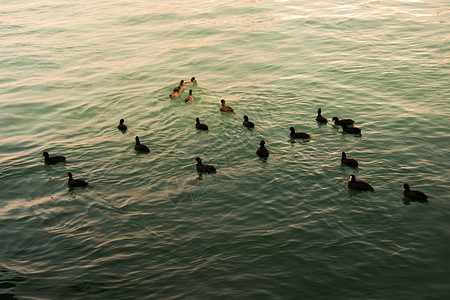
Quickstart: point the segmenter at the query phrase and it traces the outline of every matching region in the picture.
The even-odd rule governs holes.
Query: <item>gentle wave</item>
[[[1,65],[0,144],[1,236],[0,294],[7,297],[80,298],[295,298],[407,298],[416,293],[428,298],[442,298],[449,293],[445,278],[447,256],[441,245],[448,237],[448,133],[447,118],[450,112],[445,61],[445,16],[440,5],[415,1],[364,2],[359,4],[319,2],[306,5],[290,1],[268,3],[249,1],[182,3],[109,2],[51,3],[6,1],[3,12],[4,24]],[[354,119],[363,132],[361,136],[346,134],[330,120],[335,116]],[[404,201],[402,183],[429,194],[429,204]],[[370,183],[376,191],[359,193],[346,188],[350,174]],[[168,98],[181,79],[188,80],[195,75],[199,84],[186,88],[178,99]],[[217,168],[216,174],[199,174],[195,169],[197,155]],[[67,163],[45,166],[41,152],[67,156]],[[68,172],[89,182],[88,188],[68,188]],[[289,126],[313,136],[308,141],[290,140]],[[340,164],[342,151],[360,162],[356,170]],[[271,156],[263,161],[255,154],[261,140],[265,140]],[[137,153],[134,149],[135,135],[151,149],[150,154]],[[219,112],[220,98],[235,109],[236,115]],[[210,127],[207,133],[194,128],[196,116]],[[318,107],[330,123],[321,126],[315,122]],[[256,124],[252,131],[242,126],[243,114]],[[190,88],[196,100],[192,105],[183,103]],[[122,117],[129,129],[124,134],[116,128]]]

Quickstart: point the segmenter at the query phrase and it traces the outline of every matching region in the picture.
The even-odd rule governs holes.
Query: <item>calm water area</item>
[[[278,1],[202,0],[198,1],[88,0],[2,0],[0,4],[0,285],[0,299],[448,299],[450,295],[450,4],[448,0]],[[356,120],[354,126],[362,129],[362,135],[346,134],[330,120],[334,116]],[[428,203],[412,201],[403,196],[403,183],[428,194]],[[351,174],[375,187],[373,192],[356,192],[346,185]],[[194,75],[198,84],[185,87],[179,98],[168,98],[181,79],[187,81]],[[44,164],[43,151],[67,157],[66,163]],[[217,168],[214,174],[197,173],[195,157]],[[69,188],[67,172],[90,183],[86,188]],[[292,140],[289,135],[291,126],[312,136],[307,140]],[[340,164],[341,152],[359,161],[357,169]],[[150,149],[149,155],[134,151],[135,135]],[[261,160],[255,153],[263,139],[271,156]],[[219,112],[221,98],[234,109],[235,114]],[[329,122],[322,125],[314,121],[319,107]],[[252,131],[241,125],[245,114],[256,125]],[[195,129],[195,117],[210,127],[208,132]],[[122,117],[129,129],[124,133],[116,129]],[[196,102],[184,103],[190,88]]]

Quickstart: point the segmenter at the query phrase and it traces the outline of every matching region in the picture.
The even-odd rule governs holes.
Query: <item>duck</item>
[[[260,147],[256,152],[256,154],[260,157],[265,158],[269,156],[269,152],[265,147],[266,142],[263,139],[260,143]]]
[[[343,119],[341,120],[337,117],[333,117],[332,119],[335,125],[342,125],[344,124],[348,126],[349,125],[350,125],[354,124],[354,120],[350,119]]]
[[[328,122],[326,118],[324,118],[321,114],[321,108],[318,109],[318,114],[316,118],[316,121],[320,123],[326,123]]]
[[[62,156],[56,156],[50,157],[48,152],[43,152],[44,159],[46,164],[56,164],[60,162],[64,162],[66,161],[66,157]]]
[[[179,93],[181,93],[182,92],[184,88],[183,89],[184,81],[185,80],[181,80],[179,85],[178,88]]]
[[[190,103],[194,102],[194,98],[192,94],[192,89],[189,90],[189,94],[185,99],[185,103]]]
[[[220,110],[224,112],[234,113],[233,109],[230,107],[225,105],[225,101],[223,98],[221,101]]]
[[[69,176],[68,183],[70,187],[84,187],[88,185],[88,182],[85,181],[80,179],[73,179],[72,173],[70,172],[68,172],[68,178]]]
[[[195,77],[192,77],[190,81],[184,82],[184,80],[182,85],[185,86],[192,86],[195,82],[196,84],[196,80]]]
[[[409,184],[405,183],[404,183],[402,187],[404,188],[404,196],[410,199],[423,202],[427,202],[427,200],[428,196],[424,193],[420,191],[414,190],[410,190],[410,188]]]
[[[246,116],[245,114],[244,117],[243,125],[248,128],[254,128],[254,123],[249,121],[248,118],[247,114]]]
[[[341,163],[349,166],[352,167],[356,168],[358,166],[358,162],[354,159],[349,159],[351,158],[347,159],[346,157],[346,153],[344,152],[342,152]]]
[[[196,167],[197,171],[202,172],[211,173],[216,172],[216,170],[214,166],[210,165],[204,165],[200,157],[197,157],[196,159],[197,163]]]
[[[120,130],[125,131],[127,130],[127,127],[124,123],[124,119],[120,119],[120,123],[117,128]]]
[[[341,124],[343,131],[350,134],[359,134],[361,133],[361,129],[356,127],[348,127],[347,125],[343,124]]]
[[[200,121],[198,117],[196,119],[196,125],[195,125],[197,129],[202,130],[208,130],[208,126],[205,124],[200,123]]]
[[[294,128],[292,127],[290,127],[290,132],[291,130],[290,136],[293,138],[298,138],[305,139],[310,138],[310,135],[306,133],[296,133]]]
[[[137,136],[135,137],[136,143],[134,149],[137,151],[149,153],[150,151],[148,147],[140,143],[139,137]]]
[[[372,186],[369,184],[365,182],[361,181],[356,181],[356,178],[354,174],[353,174],[351,175],[350,176],[350,180],[348,183],[348,187],[349,187],[356,190],[374,190]]]
[[[177,87],[175,88],[174,88],[172,93],[168,96],[172,99],[178,98],[180,95],[180,93],[178,87]]]

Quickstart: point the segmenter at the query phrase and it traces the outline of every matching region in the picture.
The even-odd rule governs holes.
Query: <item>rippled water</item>
[[[6,0],[1,3],[0,64],[0,150],[0,297],[7,299],[75,299],[208,298],[397,299],[443,299],[450,294],[449,159],[449,7],[447,1],[393,0],[369,1],[181,1],[40,1]],[[318,107],[329,120],[334,116],[354,119],[363,132],[361,136],[343,134],[340,128],[314,122]],[[199,83],[192,87],[195,103],[186,105],[187,86],[179,99],[170,100],[168,95],[181,79],[188,80],[194,75]],[[402,183],[406,183],[430,196],[427,205],[402,198]],[[374,186],[375,192],[357,193],[346,188],[351,173]],[[194,159],[198,156],[218,169],[216,174],[197,174]],[[67,171],[90,182],[87,188],[70,189],[67,184]],[[44,165],[42,151],[67,156],[66,164]],[[292,141],[289,137],[289,126],[313,136],[308,142]],[[341,151],[360,162],[358,170],[340,166]],[[150,155],[136,153],[133,148],[135,135],[152,150]],[[263,161],[254,154],[263,138],[271,155]],[[218,109],[222,98],[235,109],[236,115],[221,113]],[[209,132],[198,132],[194,126],[196,116],[210,127]],[[257,126],[251,132],[241,125],[245,113]],[[120,118],[124,118],[129,131],[122,133],[116,129]]]

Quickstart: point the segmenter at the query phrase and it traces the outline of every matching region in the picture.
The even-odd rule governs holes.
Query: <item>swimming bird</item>
[[[44,159],[46,164],[55,164],[60,162],[64,162],[66,161],[66,157],[62,156],[57,156],[49,157],[49,153],[47,152],[43,152],[43,156],[46,158]]]
[[[184,88],[183,89],[184,81],[185,80],[181,80],[179,85],[178,88],[179,93],[181,93],[182,92]]]
[[[296,133],[294,128],[292,127],[290,127],[290,132],[291,130],[290,136],[293,138],[298,138],[305,139],[310,138],[310,135],[306,133]]]
[[[196,125],[195,125],[197,129],[202,130],[208,130],[208,126],[205,124],[200,123],[200,121],[198,117],[196,119]]]
[[[120,130],[125,131],[127,130],[127,127],[124,123],[124,119],[120,119],[120,123],[117,128]]]
[[[195,82],[196,84],[196,80],[195,77],[192,77],[190,81],[186,82],[183,81],[183,84],[181,85],[186,86],[192,86]]]
[[[244,118],[243,125],[248,128],[254,128],[254,123],[249,121],[248,120],[248,116],[246,115],[244,115]]]
[[[83,187],[88,185],[88,182],[85,181],[80,179],[73,179],[72,174],[71,172],[68,172],[68,178],[69,176],[68,182],[69,186],[74,187]]]
[[[175,88],[174,88],[172,93],[168,96],[172,99],[177,98],[181,95],[180,94],[178,87],[177,87]]]
[[[189,93],[189,94],[185,99],[185,103],[190,103],[194,102],[194,98],[192,94],[192,90],[190,88]]]
[[[337,117],[333,117],[332,119],[335,125],[352,125],[354,122],[354,120],[350,119],[343,119],[341,120]]]
[[[225,100],[222,99],[221,101],[220,110],[224,112],[227,112],[234,113],[233,109],[230,107],[225,105]]]
[[[149,153],[150,151],[148,147],[140,143],[139,137],[137,136],[135,137],[136,143],[134,148],[136,151],[145,152]]]
[[[361,181],[356,181],[355,175],[352,174],[350,177],[350,181],[348,183],[348,187],[349,187],[356,190],[373,190],[373,187],[369,184],[365,182]]]
[[[426,194],[420,191],[414,190],[410,190],[410,188],[409,184],[405,184],[407,183],[403,184],[404,192],[404,196],[413,200],[424,202],[427,202],[427,198],[428,198]]]
[[[321,113],[321,108],[318,109],[318,114],[316,118],[316,121],[320,123],[327,123],[327,119],[322,116]]]
[[[347,165],[351,167],[355,167],[354,168],[358,166],[358,162],[354,159],[349,159],[351,158],[347,159],[346,157],[346,153],[344,152],[342,152],[341,163]]]
[[[201,158],[197,157],[196,160],[197,162],[196,169],[201,172],[211,173],[216,172],[216,170],[214,166],[210,165],[204,165],[202,162]]]
[[[269,156],[269,151],[264,147],[266,146],[264,146],[266,142],[263,139],[260,143],[260,147],[256,152],[256,154],[260,157],[264,158]]]
[[[341,124],[343,131],[350,134],[359,134],[361,133],[361,129],[356,127],[348,127],[347,125],[343,124]]]

